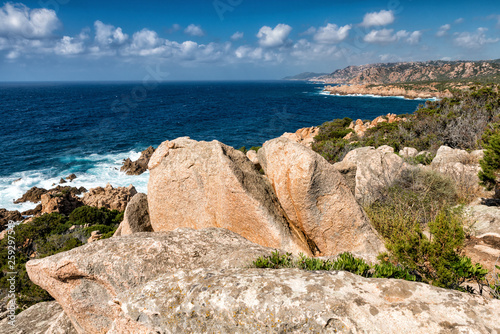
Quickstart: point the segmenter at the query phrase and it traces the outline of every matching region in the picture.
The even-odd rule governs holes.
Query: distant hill
[[[304,72],[293,76],[288,76],[283,78],[283,80],[310,80],[315,78],[318,77],[324,76],[330,74],[328,73],[320,73],[308,72]]]
[[[500,82],[500,59],[495,60],[479,61],[438,61],[416,62],[382,63],[357,66],[351,66],[337,70],[332,73],[315,78],[329,83],[338,84],[385,84],[411,82],[462,81],[479,81]]]

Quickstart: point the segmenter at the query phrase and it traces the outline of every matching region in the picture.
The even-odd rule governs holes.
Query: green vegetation
[[[31,259],[42,258],[72,249],[86,243],[92,231],[98,230],[103,234],[103,238],[111,237],[123,218],[123,213],[115,210],[111,211],[105,208],[99,209],[92,207],[84,206],[74,210],[68,217],[57,213],[47,214],[38,217],[27,223],[16,226],[13,234],[15,245],[15,270],[9,269],[8,256],[8,244],[9,240],[7,236],[0,241],[0,289],[5,289],[9,287],[7,272],[17,272],[16,279],[16,294],[19,311],[39,302],[51,300],[51,296],[44,290],[34,284],[30,281],[26,271],[26,262]]]
[[[449,179],[439,174],[429,171],[416,170],[403,172],[400,178],[393,185],[382,190],[381,198],[365,209],[374,227],[384,239],[389,253],[380,255],[380,257],[392,263],[397,263],[417,274],[423,282],[442,287],[464,291],[461,285],[465,282],[472,282],[478,284],[478,290],[482,292],[482,285],[487,272],[478,264],[473,264],[469,258],[462,255],[465,238],[462,208],[458,205],[460,200],[453,182]]]
[[[398,266],[386,261],[380,263],[372,266],[368,264],[362,259],[356,258],[351,254],[347,252],[341,254],[334,260],[328,260],[308,257],[302,254],[299,255],[299,258],[294,258],[291,253],[280,254],[277,250],[268,256],[262,256],[258,258],[253,262],[253,266],[257,268],[270,268],[274,269],[291,268],[297,268],[312,271],[325,270],[323,271],[338,270],[348,271],[364,277],[383,278],[397,278],[406,279],[412,281],[418,281],[417,275],[412,274],[410,270],[401,266]]]
[[[484,137],[485,145],[485,151],[484,158],[480,161],[480,165],[482,170],[479,173],[479,177],[483,186],[489,190],[493,189],[497,184],[499,179],[500,173],[500,131],[497,126],[495,126],[496,130],[486,133]]]
[[[238,149],[238,150],[246,154],[248,151],[253,150],[256,152],[258,152],[258,150],[262,147],[260,146],[253,146],[249,149],[247,150],[245,146],[242,147]]]
[[[339,119],[325,123],[321,126],[312,148],[330,162],[334,163],[341,160],[345,154],[356,147],[369,146],[379,147],[386,144],[398,151],[404,147],[413,147],[420,151],[427,150],[434,154],[441,145],[468,150],[479,149],[483,143],[481,139],[489,125],[500,121],[500,96],[497,85],[481,87],[472,87],[470,91],[453,91],[453,98],[446,98],[440,101],[427,101],[425,105],[421,105],[413,114],[400,116],[406,118],[406,121],[395,122],[391,123],[385,122],[366,130],[363,137],[358,137],[354,132],[349,139],[344,139],[345,135],[353,131],[348,128],[350,122],[346,124],[346,119]],[[425,157],[420,158],[425,161]]]

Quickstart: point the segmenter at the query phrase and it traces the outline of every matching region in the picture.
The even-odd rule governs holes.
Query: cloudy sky
[[[328,72],[347,66],[378,62],[443,59],[448,60],[464,59],[473,60],[500,58],[500,4],[497,0],[457,1],[395,0],[378,1],[362,0],[310,0],[306,1],[290,0],[206,0],[200,1],[158,0],[127,1],[119,0],[40,0],[19,2],[0,2],[0,81],[144,80],[150,78],[158,80],[238,80],[275,79],[305,71]]]

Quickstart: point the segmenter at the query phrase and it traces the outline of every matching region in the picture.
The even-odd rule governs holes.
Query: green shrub
[[[260,257],[255,261],[253,263],[254,266],[258,268],[273,268],[275,269],[292,267],[293,261],[291,253],[281,254],[276,249],[270,256]]]
[[[357,258],[348,252],[340,253],[335,260],[331,260],[316,258],[311,258],[299,253],[298,259],[294,259],[290,253],[280,254],[279,251],[275,251],[269,256],[262,256],[253,262],[253,266],[259,268],[269,268],[273,269],[292,268],[297,268],[310,271],[323,271],[338,270],[347,271],[365,277],[392,278],[400,278],[414,281],[417,280],[416,276],[411,274],[408,269],[401,266],[396,266],[388,262],[383,262],[379,264],[372,266],[368,264],[362,259]]]
[[[488,190],[492,190],[498,182],[500,173],[500,130],[490,135],[487,139],[487,143],[485,147],[484,158],[480,162],[481,170],[478,175],[482,185]]]
[[[464,290],[459,286],[465,282],[476,282],[480,285],[488,271],[478,264],[472,265],[470,258],[460,255],[465,236],[460,215],[445,208],[438,214],[434,220],[428,224],[431,238],[426,237],[417,223],[412,230],[401,231],[397,237],[391,236],[386,245],[393,259],[407,268],[418,273],[424,282],[446,288]]]

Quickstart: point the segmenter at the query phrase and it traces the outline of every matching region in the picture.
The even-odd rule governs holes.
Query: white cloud
[[[263,47],[269,48],[278,47],[282,46],[288,43],[288,37],[292,29],[292,27],[288,25],[284,24],[278,24],[274,29],[268,26],[263,26],[259,31],[257,35],[259,39],[259,44]]]
[[[205,33],[204,32],[199,25],[191,24],[184,30],[184,33],[189,34],[187,35],[195,36],[199,37],[204,36]]]
[[[99,21],[95,21],[94,25],[96,32],[95,39],[99,44],[104,46],[107,45],[120,45],[124,43],[128,39],[128,35],[123,33],[122,29],[120,27],[116,28],[112,25],[105,24],[98,20]]]
[[[406,42],[410,44],[410,45],[414,45],[420,43],[422,36],[422,32],[420,31],[413,31],[406,40]]]
[[[245,33],[237,31],[239,32],[235,32],[230,38],[231,40],[235,41],[243,38]]]
[[[75,55],[83,53],[85,48],[83,42],[81,41],[74,42],[74,38],[68,36],[64,36],[56,45],[54,49],[54,52],[59,55]]]
[[[458,46],[468,48],[470,49],[479,48],[487,44],[491,44],[496,43],[500,40],[500,38],[488,38],[486,35],[487,28],[482,27],[477,29],[474,33],[467,32],[457,33],[455,34],[454,43]]]
[[[386,44],[387,43],[395,42],[397,39],[396,35],[393,34],[394,29],[383,29],[379,30],[373,30],[364,37],[364,41],[370,43]]]
[[[365,14],[363,21],[360,25],[364,27],[383,26],[389,25],[390,24],[394,22],[395,20],[394,12],[391,10],[382,10],[378,12],[374,12]]]
[[[436,34],[436,36],[441,37],[445,36],[450,29],[451,29],[451,25],[450,24],[446,24],[441,26]]]
[[[405,30],[401,30],[394,33],[394,29],[382,29],[380,30],[373,30],[364,36],[364,41],[368,43],[381,44],[387,44],[402,40],[412,45],[417,44],[420,42],[422,36],[422,32],[420,31],[409,32]]]
[[[18,36],[26,38],[46,38],[51,36],[54,30],[55,30],[60,26],[60,22],[56,15],[55,11],[42,8],[34,9],[31,10],[23,4],[17,4],[7,3],[2,7],[0,9],[0,35],[5,36]]]
[[[454,23],[456,24],[460,24],[464,22],[464,18],[459,18],[455,20]]]
[[[335,44],[340,42],[347,38],[350,28],[351,30],[351,25],[347,25],[339,27],[335,24],[328,23],[326,26],[319,28],[314,36],[314,40],[320,43],[331,44]]]

